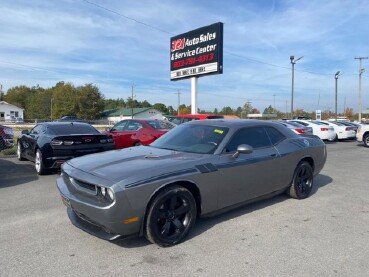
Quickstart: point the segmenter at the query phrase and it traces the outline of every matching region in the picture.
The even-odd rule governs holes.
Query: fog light
[[[106,188],[102,187],[101,188],[101,192],[104,197],[106,196]]]

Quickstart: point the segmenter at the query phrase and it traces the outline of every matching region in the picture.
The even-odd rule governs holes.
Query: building
[[[0,101],[0,122],[14,122],[16,118],[24,118],[24,109],[18,107],[14,105],[8,103],[4,101]]]
[[[102,118],[107,120],[110,122],[118,122],[125,119],[132,119],[130,118],[139,119],[160,119],[160,120],[164,118],[163,114],[159,111],[155,109],[151,108],[119,108],[121,109],[117,109],[107,110],[100,114]]]

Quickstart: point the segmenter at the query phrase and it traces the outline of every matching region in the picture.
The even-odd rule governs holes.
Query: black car
[[[31,131],[23,130],[21,135],[18,139],[17,144],[17,155],[19,160],[27,159],[34,162],[36,171],[40,175],[46,174],[50,169],[58,169],[62,163],[72,158],[88,154],[106,151],[115,149],[113,138],[109,135],[102,134],[90,124],[78,122],[46,122],[37,124]]]
[[[76,116],[64,116],[59,119],[56,121],[69,122],[87,122],[87,121]]]
[[[1,125],[0,126],[0,150],[6,149],[7,148],[11,148],[13,145],[13,129],[9,127]]]

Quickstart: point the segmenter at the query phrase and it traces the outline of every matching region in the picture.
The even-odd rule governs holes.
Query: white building
[[[18,107],[8,103],[4,101],[0,101],[0,122],[10,122],[15,121],[16,118],[24,118],[24,109]]]
[[[122,108],[120,109],[116,109],[105,111],[102,113],[102,117],[106,119],[110,122],[118,122],[125,119],[132,119],[130,118],[139,119],[162,119],[164,118],[163,114],[159,111],[155,109],[151,108],[132,108],[134,109],[126,108]]]

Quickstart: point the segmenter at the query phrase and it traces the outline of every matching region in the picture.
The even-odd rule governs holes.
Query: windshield
[[[150,145],[157,148],[186,152],[202,154],[210,154],[214,152],[218,146],[222,141],[228,132],[228,128],[214,126],[202,125],[183,124],[176,127]]]

